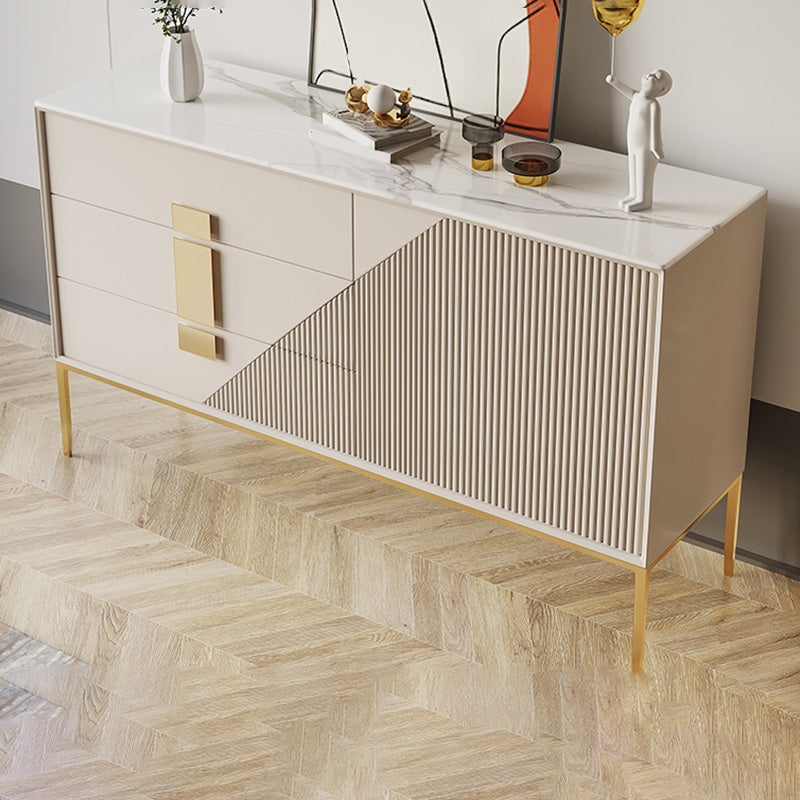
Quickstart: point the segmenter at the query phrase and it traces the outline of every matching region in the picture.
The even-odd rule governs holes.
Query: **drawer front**
[[[177,312],[174,258],[174,232],[170,229],[54,195],[52,199],[53,225],[58,276],[173,313]],[[265,342],[274,342],[349,285],[350,281],[216,243],[211,245],[214,259],[215,315],[218,327]]]
[[[49,112],[46,116],[47,155],[52,192],[170,227],[173,202],[213,214],[212,233],[215,240],[344,278],[352,277],[352,233],[350,193],[198,151]]]
[[[226,381],[263,352],[265,344],[226,332],[215,332],[218,338],[216,360],[179,349],[177,316],[64,279],[59,279],[60,319],[64,355],[94,367],[119,375],[124,380],[132,380],[171,394],[201,403]]]

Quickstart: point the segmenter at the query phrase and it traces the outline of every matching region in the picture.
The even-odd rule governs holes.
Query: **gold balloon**
[[[638,18],[644,5],[645,0],[592,0],[594,15],[600,24],[611,36],[616,37]]]

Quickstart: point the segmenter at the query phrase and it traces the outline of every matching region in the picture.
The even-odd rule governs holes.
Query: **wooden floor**
[[[628,572],[86,379],[73,379],[75,457],[61,458],[54,370],[46,327],[0,311],[0,624],[0,799],[65,800],[72,798],[217,798],[527,800],[702,798],[788,800],[800,797],[800,584],[741,563],[733,580],[722,578],[721,556],[682,543],[653,574],[643,676],[628,673],[633,581]]]

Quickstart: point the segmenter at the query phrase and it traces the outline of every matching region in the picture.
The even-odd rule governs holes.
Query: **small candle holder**
[[[549,180],[549,176],[560,168],[561,150],[555,146],[544,142],[525,141],[506,146],[502,152],[502,163],[504,168],[513,175],[515,183],[522,186],[541,186],[547,184]]]
[[[472,169],[479,171],[491,171],[494,167],[494,145],[503,138],[505,130],[505,120],[497,115],[483,114],[477,114],[465,117],[462,122],[462,137],[472,145],[471,162]]]

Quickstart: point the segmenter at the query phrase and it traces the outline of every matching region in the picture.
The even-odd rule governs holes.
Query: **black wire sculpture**
[[[433,18],[429,8],[427,0],[422,0],[429,22],[433,35],[436,49],[439,61],[447,100],[447,104],[450,111],[450,117],[454,119],[455,117],[446,71],[443,54],[441,50],[438,34]]]
[[[342,39],[348,68],[349,77],[352,83],[355,80],[350,59],[349,49],[341,17],[336,0],[331,0]]]

